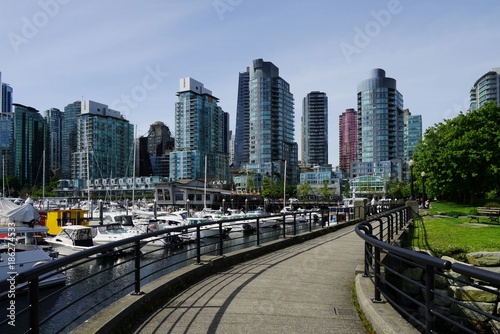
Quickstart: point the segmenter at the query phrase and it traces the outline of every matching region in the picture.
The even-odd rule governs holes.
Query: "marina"
[[[260,228],[261,222],[259,217],[259,226],[254,229],[242,229],[242,225],[248,223],[248,218],[237,218],[214,221],[204,220],[199,224],[190,226],[172,226],[143,234],[137,233],[130,238],[92,247],[86,250],[60,257],[46,267],[47,272],[66,275],[65,285],[40,290],[39,311],[39,320],[40,332],[52,333],[67,332],[97,312],[125,295],[137,290],[140,291],[140,287],[160,277],[183,267],[200,261],[202,256],[216,256],[310,230],[323,227],[322,221],[311,219],[309,223],[283,224],[284,215],[278,215],[282,222],[273,228]],[[29,327],[29,313],[25,309],[30,303],[28,294],[19,292],[16,296],[16,320],[19,325],[24,323]],[[159,246],[143,246],[150,244],[142,240],[162,240],[173,235],[182,235],[187,233],[192,236]],[[6,319],[0,325],[0,332],[7,328],[7,306],[10,299],[3,299],[1,303],[3,312],[2,319]],[[214,233],[212,237],[200,237],[203,230],[212,229],[216,231],[223,231],[223,223],[225,229],[232,228],[225,234]],[[31,277],[29,272],[27,276],[18,275],[19,284]],[[116,252],[117,246],[130,252]],[[137,260],[141,264],[137,268]],[[140,281],[136,281],[139,275]]]

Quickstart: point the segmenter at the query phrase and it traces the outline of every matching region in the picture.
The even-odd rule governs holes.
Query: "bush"
[[[500,204],[496,202],[488,202],[483,206],[486,207],[500,207]]]

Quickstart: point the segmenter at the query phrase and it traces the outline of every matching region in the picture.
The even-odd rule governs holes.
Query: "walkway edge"
[[[298,244],[358,223],[358,219],[345,223],[328,226],[322,229],[304,233],[284,239],[275,240],[262,245],[235,251],[222,256],[203,256],[201,264],[192,264],[168,274],[142,287],[140,295],[126,295],[87,320],[71,332],[76,334],[121,333],[126,332],[132,328],[137,320],[142,318],[188,287],[226,268],[293,245]]]
[[[372,281],[368,278],[358,273],[355,278],[355,286],[358,302],[363,313],[374,330],[378,334],[399,334],[403,333],[408,334],[418,334],[421,333],[410,324],[386,301],[379,303],[372,302],[372,298],[374,297],[374,287]]]

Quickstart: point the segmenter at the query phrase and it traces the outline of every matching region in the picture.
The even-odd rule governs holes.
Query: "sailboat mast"
[[[137,136],[137,125],[134,126],[135,131],[134,132],[133,151],[133,176],[132,183],[133,181],[132,188],[132,209],[134,208],[135,198],[135,187],[136,167],[136,148],[137,142],[136,144]]]
[[[206,209],[206,197],[207,181],[207,155],[205,155],[205,172],[204,189],[204,209]]]

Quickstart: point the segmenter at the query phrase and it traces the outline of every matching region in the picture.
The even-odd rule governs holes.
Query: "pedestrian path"
[[[148,318],[143,320],[132,332],[137,333],[262,333],[270,334],[277,333],[350,333],[367,333],[355,310],[351,296],[356,266],[363,264],[363,241],[354,233],[354,227],[350,226],[314,239],[260,257],[237,265],[205,279],[189,288],[169,301]]]

